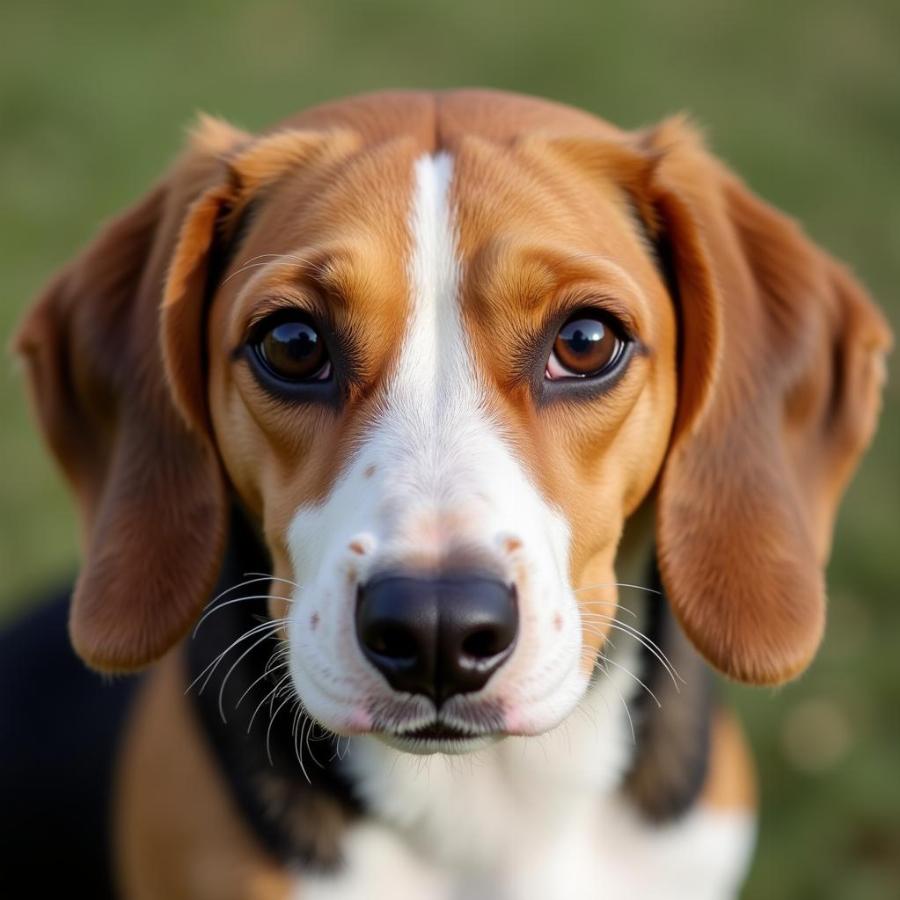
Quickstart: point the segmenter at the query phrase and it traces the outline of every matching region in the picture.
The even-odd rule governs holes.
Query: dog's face
[[[630,136],[582,114],[524,98],[466,93],[365,98],[314,111],[277,133],[256,139],[208,122],[174,175],[55,282],[24,328],[20,344],[34,364],[38,406],[53,446],[84,500],[90,554],[73,612],[73,636],[82,654],[101,668],[134,667],[162,653],[194,619],[219,565],[228,484],[263,536],[274,563],[273,616],[284,620],[293,685],[311,715],[338,733],[377,731],[405,749],[469,748],[498,733],[537,734],[560,722],[579,702],[616,612],[616,553],[625,522],[657,485],[657,543],[667,593],[690,638],[716,666],[745,681],[782,681],[806,665],[822,633],[821,573],[838,496],[873,429],[887,329],[857,285],[785,219],[755,199],[678,124]],[[79,298],[87,291],[108,298],[95,310]]]
[[[210,409],[215,439],[231,481],[263,531],[290,607],[286,612],[294,684],[308,711],[333,730],[411,732],[441,721],[468,733],[539,733],[569,713],[585,688],[597,651],[616,609],[614,556],[624,521],[652,486],[665,452],[675,407],[675,312],[626,192],[609,177],[580,185],[578,170],[546,144],[509,149],[463,139],[453,153],[422,154],[413,139],[401,139],[369,151],[350,150],[285,182],[259,209],[213,303],[209,328]],[[297,216],[297,209],[312,201],[315,213]]]

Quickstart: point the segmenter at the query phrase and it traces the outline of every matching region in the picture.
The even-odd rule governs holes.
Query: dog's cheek
[[[285,624],[279,633],[279,637],[287,638],[287,623],[294,601],[295,582],[294,574],[285,554],[279,546],[273,549],[271,545],[269,551],[272,558],[271,572],[273,579],[269,589],[269,598],[267,602],[267,609],[271,620],[282,620]]]
[[[223,362],[214,360],[211,364],[209,392],[211,425],[219,457],[229,481],[245,511],[258,523],[262,522],[263,500],[261,481],[266,460],[269,456],[264,437],[255,424],[236,385],[222,370]]]
[[[580,666],[582,673],[589,675],[593,669],[598,654],[604,647],[618,612],[618,593],[614,565],[616,542],[596,553],[581,566],[578,576],[572,579],[581,627],[582,651]]]

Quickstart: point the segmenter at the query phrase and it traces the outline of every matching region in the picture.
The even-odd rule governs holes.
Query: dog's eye
[[[622,358],[627,342],[609,321],[592,313],[581,312],[573,316],[562,326],[555,340],[546,366],[545,379],[552,380],[595,377],[611,371]]]
[[[332,368],[324,340],[317,330],[304,318],[295,317],[287,319],[283,318],[270,325],[263,323],[251,341],[250,345],[263,366],[274,376],[284,381],[291,382],[325,381],[330,378]]]

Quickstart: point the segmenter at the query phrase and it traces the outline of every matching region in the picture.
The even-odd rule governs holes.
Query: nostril
[[[491,658],[506,649],[509,643],[503,640],[498,630],[493,628],[482,628],[466,636],[462,643],[461,648],[465,656],[480,660]]]
[[[419,647],[415,636],[406,628],[400,625],[385,625],[366,635],[365,640],[366,646],[374,653],[396,660],[413,660],[418,655]]]

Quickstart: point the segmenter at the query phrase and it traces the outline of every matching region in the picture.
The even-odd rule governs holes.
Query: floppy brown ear
[[[225,248],[254,196],[324,146],[324,133],[282,129],[256,140],[216,119],[202,118],[187,153],[146,197],[104,228],[94,242],[53,280],[24,321],[15,343],[27,364],[33,402],[48,442],[77,494],[82,515],[85,561],[74,592],[69,629],[76,652],[93,667],[108,671],[132,671],[160,657],[188,630],[211,591],[219,570],[226,529],[226,487],[209,429],[204,364],[206,307],[224,263]],[[351,134],[332,133],[327,145],[341,153],[354,143]]]
[[[226,126],[207,121],[193,147],[148,195],[102,229],[91,245],[55,277],[24,320],[15,342],[26,363],[33,403],[46,438],[80,500],[85,560],[73,596],[69,632],[78,655],[95,668],[111,671],[133,670],[163,655],[186,631],[215,582],[225,535],[225,489],[214,449],[205,430],[188,428],[175,407],[163,369],[159,309],[165,278],[186,209],[200,194],[226,176],[219,155],[244,136]],[[196,286],[182,301],[199,309],[204,299]],[[191,349],[198,360],[203,353],[199,342]]]
[[[656,129],[645,140],[656,160],[649,189],[663,255],[673,271],[680,324],[679,409],[659,492],[657,536],[661,572],[672,607],[695,646],[722,672],[748,683],[778,683],[795,676],[807,666],[821,641],[825,615],[824,570],[839,498],[875,429],[890,334],[884,320],[849,272],[812,244],[795,223],[757,198],[705,149],[690,128],[677,119]]]

